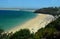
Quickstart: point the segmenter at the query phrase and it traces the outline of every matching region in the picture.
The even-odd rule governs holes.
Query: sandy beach
[[[7,32],[11,33],[9,32],[13,32],[13,33],[20,30],[21,29],[29,29],[30,31],[35,33],[36,32],[38,31],[36,30],[40,30],[38,29],[43,28],[55,18],[51,15],[42,14],[38,14],[36,17],[30,20],[23,24],[19,26],[14,27],[14,28],[7,31]]]

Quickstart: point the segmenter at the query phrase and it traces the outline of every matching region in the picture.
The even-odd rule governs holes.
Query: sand
[[[21,25],[15,27],[7,31],[7,32],[11,33],[10,32],[16,33],[15,32],[20,30],[21,29],[28,29],[32,32],[30,33],[34,32],[34,33],[38,31],[36,30],[40,30],[38,29],[43,28],[55,18],[51,15],[41,14],[39,14],[34,18]]]

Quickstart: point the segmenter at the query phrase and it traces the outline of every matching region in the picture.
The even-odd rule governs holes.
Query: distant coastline
[[[11,10],[20,11],[24,11],[35,12],[36,9],[32,9],[26,8],[28,9],[22,8],[0,8],[0,10]]]

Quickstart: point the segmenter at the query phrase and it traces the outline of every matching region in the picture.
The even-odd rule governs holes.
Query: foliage
[[[46,8],[42,8],[35,11],[34,13],[39,13],[46,14],[55,15],[53,16],[58,15],[60,14],[60,7],[50,7]]]
[[[4,31],[4,30],[0,29],[0,39],[9,39],[9,35],[8,37],[7,33],[3,33]]]
[[[0,31],[0,39],[60,39],[60,16],[58,19],[54,21],[49,24],[44,28],[39,29],[36,33],[30,33],[29,29],[22,29],[14,33],[9,33],[7,36],[7,33],[1,34],[4,32],[1,28]]]
[[[58,39],[56,38],[60,39],[60,16],[58,19],[54,21],[49,24],[44,28],[39,29],[35,34],[35,39],[43,39],[41,38],[48,39]]]
[[[28,29],[21,29],[21,30],[13,34],[10,38],[11,39],[31,39],[29,38],[33,39],[31,37],[32,35]]]

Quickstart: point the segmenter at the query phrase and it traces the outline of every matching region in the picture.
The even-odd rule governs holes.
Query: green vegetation
[[[53,16],[58,15],[60,14],[60,7],[50,7],[46,8],[42,8],[35,11],[34,13],[39,13],[46,14],[55,15]]]
[[[43,39],[41,38],[48,39],[60,39],[60,18],[58,18],[58,19],[49,24],[44,28],[39,29],[35,34],[36,38],[37,39]]]
[[[21,30],[13,34],[10,38],[11,39],[30,39],[31,38],[32,39],[30,31],[27,29],[21,29]]]
[[[8,33],[3,33],[4,31],[5,30],[0,29],[0,39],[9,39],[9,35],[6,34]]]
[[[44,28],[39,29],[36,33],[31,33],[29,29],[22,29],[14,33],[8,33],[10,34],[6,33],[2,33],[5,31],[1,29],[0,30],[0,39],[60,39],[60,17],[58,18],[54,21],[49,24]],[[45,13],[50,14],[56,16],[56,15],[60,15],[60,11],[57,9],[60,9],[60,8],[54,7],[56,8],[51,7],[50,8],[46,8],[40,9],[37,11],[35,12],[41,13]]]
[[[36,33],[29,33],[31,32],[27,29],[21,29],[21,30],[14,33],[10,33],[8,34],[6,33],[2,34],[3,31],[4,33],[4,31],[0,29],[0,39],[60,39],[60,16],[58,19],[54,21],[49,24],[44,28],[39,29]]]

